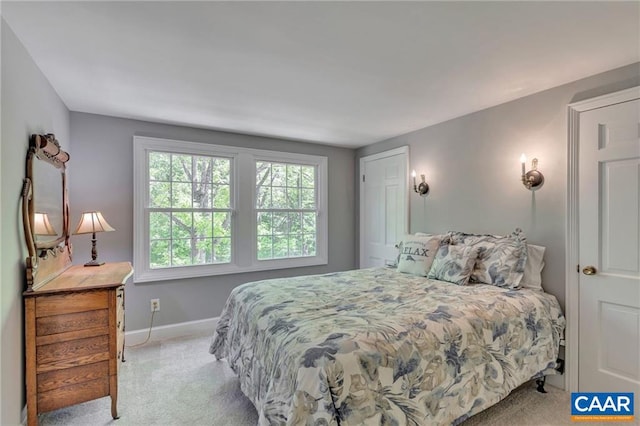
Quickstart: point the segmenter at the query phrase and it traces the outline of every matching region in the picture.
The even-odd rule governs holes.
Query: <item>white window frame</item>
[[[133,137],[134,180],[133,227],[134,282],[145,282],[258,271],[324,265],[328,264],[328,157],[193,142],[138,136]],[[230,263],[161,268],[151,268],[149,260],[149,227],[147,211],[148,207],[148,155],[150,151],[161,151],[191,155],[201,155],[226,157],[231,159],[231,204],[232,218],[231,259]],[[284,162],[316,166],[317,173],[316,192],[317,202],[316,243],[316,255],[312,256],[257,260],[256,177],[255,167],[256,161]],[[250,251],[247,244],[251,245]]]

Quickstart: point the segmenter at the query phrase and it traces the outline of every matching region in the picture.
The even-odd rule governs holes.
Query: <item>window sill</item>
[[[282,269],[288,269],[315,266],[327,265],[328,261],[325,257],[315,256],[317,257],[278,259],[272,260],[256,261],[254,264],[246,266],[239,266],[234,264],[216,265],[206,265],[182,267],[170,268],[161,268],[150,270],[145,270],[139,271],[135,268],[134,279],[134,283],[140,283],[172,280],[190,278],[236,274]]]

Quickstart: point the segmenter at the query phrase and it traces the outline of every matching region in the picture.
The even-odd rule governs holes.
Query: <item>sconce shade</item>
[[[82,234],[100,232],[106,232],[115,231],[115,229],[109,225],[103,216],[101,212],[95,211],[90,212],[84,212],[79,222],[74,234]]]
[[[50,236],[54,236],[58,234],[57,233],[51,224],[47,213],[35,212],[34,215],[34,235]]]

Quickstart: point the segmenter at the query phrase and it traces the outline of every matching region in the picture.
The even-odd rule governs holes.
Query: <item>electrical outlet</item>
[[[160,303],[159,299],[151,299],[150,302],[150,306],[151,312],[156,312],[160,310]]]

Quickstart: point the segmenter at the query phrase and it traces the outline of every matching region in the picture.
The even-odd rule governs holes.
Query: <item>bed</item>
[[[559,344],[565,323],[559,304],[553,296],[537,290],[504,288],[485,284],[461,285],[400,272],[394,268],[382,267],[319,275],[266,280],[242,285],[232,291],[218,323],[210,349],[217,359],[225,359],[239,378],[241,389],[258,410],[259,424],[317,425],[394,424],[399,425],[456,424],[500,401],[518,386],[534,378],[555,373]]]

